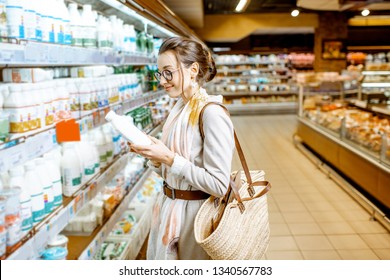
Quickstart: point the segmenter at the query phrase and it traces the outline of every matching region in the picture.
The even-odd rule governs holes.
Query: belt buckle
[[[167,196],[174,200],[176,199],[175,193],[175,189],[171,188],[164,180],[164,186],[170,190],[171,190],[171,191],[172,196],[170,197],[171,196]],[[165,195],[167,195],[166,193],[165,191]]]

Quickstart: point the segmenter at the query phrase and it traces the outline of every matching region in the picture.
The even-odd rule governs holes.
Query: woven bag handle
[[[253,197],[255,193],[253,186],[252,178],[251,178],[248,166],[242,149],[235,130],[234,131],[235,146],[240,159],[241,164],[243,168],[247,180],[248,186],[248,192],[251,197]],[[199,118],[199,128],[202,140],[204,140],[203,119],[203,113],[207,106],[212,105],[212,104],[221,106],[225,111],[230,118],[230,114],[227,108],[222,104],[218,102],[210,102],[203,106],[203,107],[200,113]]]

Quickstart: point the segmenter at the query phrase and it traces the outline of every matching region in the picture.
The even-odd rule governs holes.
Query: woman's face
[[[184,96],[187,97],[187,95],[191,94],[191,88],[190,86],[191,76],[188,69],[178,63],[174,54],[173,51],[167,51],[159,55],[157,62],[158,66],[158,72],[161,73],[160,83],[164,88],[168,95],[172,98],[176,98],[180,96],[184,91]]]

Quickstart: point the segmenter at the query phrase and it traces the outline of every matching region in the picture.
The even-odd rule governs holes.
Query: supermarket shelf
[[[122,201],[114,212],[111,216],[106,222],[103,226],[99,227],[89,236],[68,236],[69,240],[69,244],[73,244],[69,247],[68,259],[72,259],[89,260],[93,259],[95,254],[114,227],[116,223],[127,209],[130,202],[135,196],[142,187],[144,183],[151,173],[151,169],[147,169],[142,176],[138,181],[131,189],[129,193],[124,197]]]
[[[217,67],[218,66],[239,65],[252,65],[254,64],[267,65],[271,64],[276,65],[284,65],[285,63],[286,62],[278,61],[280,62],[271,61],[267,61],[253,60],[255,61],[251,61],[233,62],[216,62]]]
[[[281,68],[259,68],[235,69],[225,69],[221,68],[216,70],[218,71],[216,72],[221,73],[237,73],[255,71],[260,72],[264,72],[281,71],[286,71],[289,69]]]
[[[327,95],[336,96],[358,94],[358,89],[351,89],[353,90],[335,91],[321,91],[315,92],[317,91],[312,91],[304,92],[304,95]]]
[[[238,91],[232,92],[222,91],[224,92],[219,92],[217,93],[227,97],[246,96],[250,96],[269,95],[293,95],[298,94],[298,92],[288,91],[258,91],[254,92],[248,91]]]
[[[141,54],[123,54],[116,52],[70,46],[28,41],[23,41],[24,44],[0,43],[0,65],[13,66],[21,66],[25,67],[30,66],[66,66],[89,65],[100,65],[104,64],[113,65],[136,65],[155,64],[157,59]]]
[[[123,155],[125,156],[118,156],[109,167],[102,170],[89,181],[84,184],[72,197],[64,197],[63,204],[41,222],[34,227],[31,233],[32,236],[19,248],[7,258],[11,260],[22,259],[30,259],[34,257],[34,253],[41,252],[46,245],[48,240],[55,236],[63,230],[69,222],[92,198],[96,196],[97,192],[101,190],[104,182],[108,181],[110,176],[116,172],[122,168],[123,169],[127,162],[128,154]]]
[[[390,82],[364,82],[360,85],[364,88],[377,88],[390,87]]]
[[[269,114],[296,113],[299,105],[295,102],[276,102],[274,103],[259,103],[237,104],[226,104],[227,108],[232,115],[241,114],[258,114],[265,113]]]
[[[57,146],[56,133],[54,125],[40,131],[38,130],[29,132],[22,134],[14,135],[10,142],[0,144],[0,172],[4,172],[16,166],[38,157],[51,150]],[[106,107],[95,110],[95,111],[77,119],[78,124],[79,123],[81,132],[86,130],[95,128],[106,122],[104,117],[108,110],[116,106],[122,105],[123,112],[125,113],[130,111],[164,95],[166,93],[162,90],[153,92],[149,92],[139,97],[127,101],[116,103]],[[84,125],[89,117],[91,120],[88,125]]]
[[[363,70],[362,75],[375,75],[373,76],[378,75],[390,75],[390,71],[364,71]]]
[[[213,79],[217,80],[234,79],[250,79],[263,78],[282,79],[288,79],[292,77],[285,75],[262,75],[258,74],[254,75],[244,74],[246,75],[228,76],[217,76]]]

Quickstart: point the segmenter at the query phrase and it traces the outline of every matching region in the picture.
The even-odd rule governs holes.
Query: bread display
[[[382,148],[382,144],[385,145],[385,155],[390,163],[390,119],[385,117],[376,116],[374,113],[368,112],[348,106],[339,102],[332,102],[325,104],[321,104],[313,98],[307,98],[304,103],[304,116],[314,122],[326,128],[335,132],[340,133],[343,120],[345,118],[345,138],[352,141],[374,153],[379,155]],[[386,143],[382,143],[383,139],[386,139]]]

